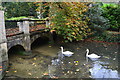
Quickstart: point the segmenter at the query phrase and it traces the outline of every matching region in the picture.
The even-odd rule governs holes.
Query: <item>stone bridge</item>
[[[0,78],[1,80],[4,75],[6,70],[7,70],[8,64],[8,53],[9,49],[10,49],[15,46],[18,45],[22,46],[23,47],[25,51],[31,51],[31,45],[34,41],[40,37],[44,37],[43,36],[48,38],[50,42],[51,41],[53,42],[52,34],[48,31],[50,29],[45,27],[49,25],[48,21],[43,21],[46,23],[34,26],[31,26],[30,28],[30,24],[28,19],[25,19],[19,22],[18,23],[19,28],[14,28],[6,29],[5,24],[4,15],[4,11],[0,11]]]

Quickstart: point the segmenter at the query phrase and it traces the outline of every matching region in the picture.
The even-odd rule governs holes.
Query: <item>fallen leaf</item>
[[[32,65],[35,65],[35,63],[32,63]]]
[[[113,58],[113,60],[116,60],[116,58]]]
[[[74,73],[77,74],[77,72]]]
[[[50,75],[48,73],[44,73],[43,75]]]
[[[0,69],[1,72],[3,70],[1,69]]]
[[[81,48],[76,48],[79,49]]]
[[[48,46],[51,47],[53,46]]]
[[[18,71],[13,71],[16,73]]]
[[[36,60],[36,58],[33,59]]]
[[[74,65],[79,65],[77,63]]]
[[[29,73],[27,74],[31,75],[33,74]]]
[[[67,62],[70,63],[72,62]]]
[[[8,73],[10,71],[5,71]]]
[[[63,74],[66,75],[68,74]]]
[[[54,79],[58,79],[59,78],[55,76],[51,77]]]
[[[68,74],[70,71],[67,71]]]
[[[79,71],[79,69],[76,69],[76,71]]]

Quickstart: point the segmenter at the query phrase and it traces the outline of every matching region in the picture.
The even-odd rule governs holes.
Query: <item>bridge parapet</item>
[[[24,33],[26,34],[27,33],[33,32],[38,30],[45,29],[46,29],[46,26],[49,26],[49,22],[46,20],[32,20],[25,19],[21,20],[6,20],[6,33],[7,37],[13,36],[17,34]]]
[[[4,11],[0,11],[0,66],[2,66],[2,70],[0,70],[0,80],[1,80],[5,73],[5,69],[6,70],[8,65],[8,61],[7,48],[7,44],[6,33],[5,28],[4,15]]]

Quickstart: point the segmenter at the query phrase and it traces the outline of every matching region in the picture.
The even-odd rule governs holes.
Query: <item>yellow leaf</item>
[[[51,47],[53,46],[48,46]]]
[[[36,60],[36,58],[33,59]]]
[[[31,75],[33,74],[29,73],[27,74]]]
[[[32,63],[32,65],[35,65],[35,63]]]
[[[16,73],[18,71],[13,71]]]

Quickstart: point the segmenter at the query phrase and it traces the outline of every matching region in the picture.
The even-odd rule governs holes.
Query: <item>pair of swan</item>
[[[89,55],[89,49],[86,49],[87,53],[86,52],[86,57],[93,58],[97,58],[95,59],[102,57],[100,56],[99,56],[93,53]],[[63,53],[63,47],[61,45],[61,53],[64,55],[69,57],[73,55],[75,53],[68,51],[64,51]]]

